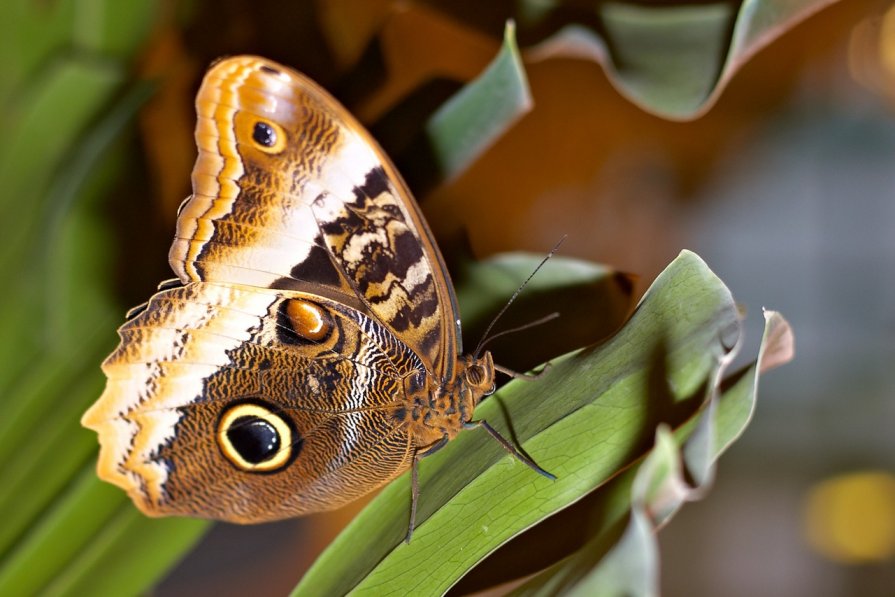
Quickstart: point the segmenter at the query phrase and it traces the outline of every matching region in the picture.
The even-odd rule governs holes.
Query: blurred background
[[[219,56],[252,52],[297,68],[331,91],[371,129],[405,174],[448,257],[456,246],[480,258],[504,251],[545,252],[566,234],[562,252],[637,275],[637,297],[682,248],[694,249],[727,284],[748,315],[744,354],[754,354],[761,334],[761,307],[779,309],[792,323],[797,339],[797,360],[763,379],[754,421],[720,463],[715,486],[703,501],[686,506],[661,533],[663,592],[668,595],[895,595],[895,282],[895,167],[895,5],[887,1],[793,2],[752,22],[746,9],[762,2],[407,1],[98,2],[14,0],[0,30],[0,184],[0,269],[8,283],[0,314],[0,401],[12,411],[0,428],[0,473],[30,489],[31,505],[0,488],[0,510],[23,523],[0,532],[0,553],[8,554],[57,495],[90,495],[95,435],[76,428],[77,417],[103,387],[98,363],[117,341],[114,332],[126,308],[144,301],[169,274],[166,258],[178,203],[190,193],[189,176],[195,158],[193,98],[206,65]],[[159,559],[157,594],[283,594],[360,506],[260,527],[196,527],[182,533],[181,545],[198,544],[182,561]],[[534,104],[465,170],[447,175],[418,153],[420,132],[439,105],[482,71],[500,48],[505,22],[513,18]],[[671,6],[689,11],[650,22],[654,28],[616,27],[618,17]],[[674,28],[682,15],[689,18],[690,30]]]

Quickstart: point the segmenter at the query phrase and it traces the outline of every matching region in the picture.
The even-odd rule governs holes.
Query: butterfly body
[[[169,261],[180,282],[157,293],[119,329],[121,343],[102,365],[108,380],[104,393],[83,417],[84,425],[97,431],[100,439],[99,476],[125,489],[138,507],[149,515],[187,515],[241,522],[263,522],[338,507],[390,481],[471,424],[475,405],[494,388],[494,366],[490,354],[462,355],[458,310],[444,262],[414,201],[397,172],[369,134],[336,101],[302,75],[262,58],[243,56],[223,60],[208,70],[197,98],[199,156],[193,172],[193,193],[180,208]]]

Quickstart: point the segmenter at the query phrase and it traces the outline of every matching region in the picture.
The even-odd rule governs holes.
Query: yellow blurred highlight
[[[892,4],[886,11],[882,19],[879,32],[879,54],[881,65],[889,75],[895,75],[895,4]]]
[[[851,32],[848,45],[848,59],[849,71],[854,79],[869,90],[887,97],[895,97],[895,3],[889,5],[883,14],[875,14],[865,18],[855,25]]]
[[[840,563],[857,564],[882,562],[895,557],[895,475],[883,472],[861,472],[842,475],[818,483],[808,493],[804,510],[804,532],[811,547],[825,557]]]

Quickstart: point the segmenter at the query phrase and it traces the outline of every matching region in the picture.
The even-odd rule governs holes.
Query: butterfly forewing
[[[456,306],[443,262],[410,194],[383,152],[349,113],[319,87],[296,72],[260,58],[240,57],[219,62],[208,72],[197,97],[199,155],[193,174],[194,193],[181,212],[170,256],[171,265],[181,279],[240,283],[263,287],[301,289],[322,294],[369,312],[412,348],[425,361],[429,370],[451,378],[459,347]]]

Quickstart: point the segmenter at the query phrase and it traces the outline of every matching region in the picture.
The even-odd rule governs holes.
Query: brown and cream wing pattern
[[[243,56],[220,61],[208,71],[197,97],[199,157],[193,172],[193,194],[182,206],[169,259],[179,280],[237,283],[266,288],[300,290],[322,295],[367,313],[404,340],[423,360],[428,370],[452,379],[460,342],[457,308],[442,259],[427,227],[397,171],[373,139],[342,106],[310,80],[292,70],[261,58]]]
[[[196,282],[156,294],[144,309],[120,328],[121,343],[102,365],[108,381],[104,394],[85,415],[84,424],[98,431],[102,447],[98,469],[101,477],[124,488],[141,510],[151,515],[181,514],[244,522],[258,522],[338,507],[389,481],[409,466],[414,447],[403,420],[402,382],[410,374],[425,372],[421,360],[374,319],[335,301],[308,293],[203,282]],[[276,453],[254,459],[251,452],[235,452],[227,447],[246,423],[257,424],[271,423],[273,444],[259,447]]]

